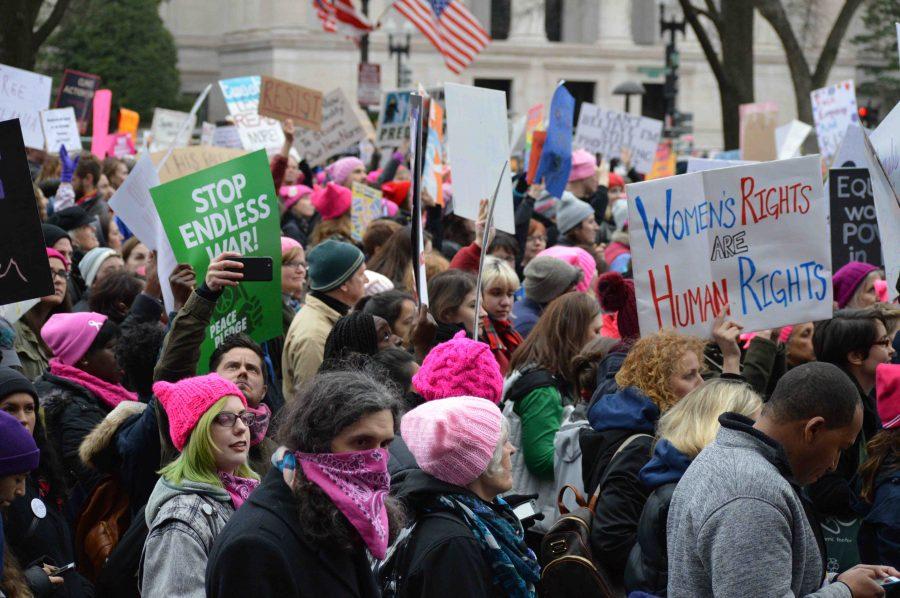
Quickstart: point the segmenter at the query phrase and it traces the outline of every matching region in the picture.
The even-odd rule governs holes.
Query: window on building
[[[563,0],[545,0],[545,32],[549,41],[554,42],[558,42],[562,41],[563,5]]]
[[[490,5],[490,35],[493,40],[503,40],[508,39],[510,30],[511,18],[511,0],[491,0]]]
[[[507,79],[474,78],[474,86],[484,88],[497,90],[505,92],[506,96],[506,105],[508,111],[512,107],[510,102],[512,93],[512,79]]]
[[[572,94],[576,101],[575,108],[575,123],[578,122],[581,106],[583,102],[594,103],[596,82],[590,81],[573,81],[567,80],[564,85],[568,91]]]

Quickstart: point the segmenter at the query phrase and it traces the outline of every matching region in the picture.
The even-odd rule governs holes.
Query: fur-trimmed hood
[[[84,439],[79,448],[79,456],[86,465],[105,472],[111,467],[116,455],[113,442],[118,429],[133,416],[142,413],[148,406],[144,403],[133,401],[123,401],[107,414],[101,423],[96,426]]]

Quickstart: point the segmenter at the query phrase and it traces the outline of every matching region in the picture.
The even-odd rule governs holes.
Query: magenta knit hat
[[[54,357],[64,364],[71,366],[83,357],[97,336],[100,330],[107,319],[105,315],[93,312],[76,312],[55,314],[51,316],[41,329],[41,337],[53,353]]]
[[[172,441],[178,452],[182,451],[199,420],[211,406],[225,396],[237,396],[246,408],[247,403],[243,394],[235,384],[214,373],[203,376],[188,378],[172,383],[161,381],[153,384],[153,391],[163,406],[169,419],[169,430]]]
[[[474,481],[486,470],[501,436],[502,414],[497,406],[481,398],[462,396],[427,402],[406,413],[401,419],[401,436],[422,470],[440,480],[453,485],[464,487]]]
[[[537,256],[549,256],[563,261],[582,270],[584,274],[582,279],[576,286],[576,290],[580,292],[588,292],[591,288],[592,283],[597,274],[597,268],[595,259],[585,250],[579,247],[574,247],[555,245],[540,252]]]
[[[881,364],[876,367],[876,384],[877,410],[884,429],[892,429],[900,427],[900,364]]]
[[[849,303],[857,289],[871,272],[878,270],[877,266],[861,262],[850,262],[833,274],[833,283],[834,299],[837,303],[839,309],[843,309]]]
[[[353,157],[345,157],[336,161],[327,167],[326,170],[331,180],[340,185],[344,185],[346,180],[353,170],[359,167],[364,167],[364,163],[359,158]]]
[[[577,149],[572,152],[572,164],[569,177],[570,182],[584,179],[597,172],[597,163],[595,157],[590,153],[583,149]]]
[[[499,405],[503,389],[503,378],[498,364],[491,352],[488,344],[467,339],[465,331],[460,331],[451,340],[438,344],[426,356],[418,372],[414,375],[412,380],[414,389],[427,401],[457,396],[473,396],[482,398]]]
[[[312,204],[321,216],[323,220],[332,220],[338,218],[350,210],[352,201],[352,194],[349,189],[333,182],[329,182],[325,187],[317,187],[313,193],[311,199]]]

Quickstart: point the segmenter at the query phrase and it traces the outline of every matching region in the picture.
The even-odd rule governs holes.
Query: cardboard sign
[[[572,156],[572,130],[574,118],[575,99],[561,82],[554,92],[551,102],[549,120],[544,143],[540,153],[538,165],[535,171],[533,181],[539,183],[543,181],[547,192],[553,197],[560,198],[567,184],[571,170]]]
[[[206,146],[190,146],[182,148],[176,148],[160,170],[158,171],[160,182],[165,183],[236,158],[245,155],[246,151],[239,149],[210,147]],[[158,165],[165,155],[165,150],[151,154],[151,158],[154,164]]]
[[[53,154],[58,154],[61,146],[64,145],[70,155],[76,155],[82,151],[82,145],[73,107],[61,108],[41,111],[41,121],[46,151]]]
[[[721,168],[746,165],[757,163],[752,161],[711,159],[690,157],[688,160],[686,173],[692,173]]]
[[[374,106],[378,105],[381,98],[381,72],[379,64],[367,63],[359,63],[358,68],[357,91],[357,101],[362,106]]]
[[[54,294],[54,288],[46,253],[40,219],[29,168],[19,119],[0,121],[0,217],[3,233],[0,237],[0,305]]]
[[[322,127],[320,132],[305,130],[297,131],[297,144],[306,160],[310,166],[323,165],[331,157],[345,152],[352,146],[367,138],[367,134],[356,111],[341,89],[337,88],[328,93],[324,98],[323,107]]]
[[[258,115],[261,81],[259,76],[247,76],[218,81],[222,91],[229,113],[232,117],[243,148],[249,151],[260,149],[265,149],[270,156],[279,152],[284,142],[284,135],[280,123],[276,120]]]
[[[777,127],[778,111],[778,104],[774,102],[759,102],[761,103],[740,104],[739,109],[740,126],[739,130],[741,154],[743,160],[762,161],[776,160],[777,156],[777,151],[775,133]]]
[[[645,180],[652,180],[672,176],[674,176],[676,172],[677,155],[672,150],[671,142],[664,142],[659,144],[657,149],[653,166],[647,175]]]
[[[366,229],[371,222],[383,216],[382,193],[376,189],[360,183],[353,183],[352,188],[351,219],[351,235],[354,240],[361,243]]]
[[[714,170],[627,185],[630,242],[641,333],[646,336],[666,327],[708,338],[717,312],[727,305],[732,319],[745,326],[747,332],[832,317],[831,257],[828,239],[828,210],[821,181],[820,156],[815,156]]]
[[[41,125],[40,112],[49,108],[52,78],[32,72],[0,64],[0,122],[15,119],[19,119],[22,134],[26,147],[40,150],[44,150],[44,140]]]
[[[192,117],[189,113],[161,108],[155,108],[151,128],[151,137],[150,152],[164,151],[173,146],[179,148],[189,146],[192,132],[196,124],[196,116]],[[190,119],[189,126],[181,130],[185,119]],[[182,131],[180,135],[178,130]]]
[[[229,335],[243,331],[260,343],[283,334],[281,315],[280,237],[279,210],[266,153],[261,150],[152,188],[150,192],[175,255],[179,262],[191,263],[199,280],[203,280],[210,261],[224,251],[234,251],[244,256],[271,257],[275,264],[272,281],[242,283],[235,287],[227,287],[218,301],[201,347],[198,373],[206,373],[210,354]]]
[[[444,88],[447,115],[448,155],[453,171],[453,201],[455,214],[473,221],[477,219],[481,199],[489,198],[494,191],[499,173],[510,157],[506,127],[506,95],[501,91],[449,83]],[[502,182],[498,196],[495,217],[495,228],[515,235],[512,187],[510,177],[506,177]]]
[[[821,153],[828,167],[832,165],[839,146],[849,125],[858,122],[857,104],[854,83],[851,79],[834,85],[812,91],[811,98],[815,128]]]
[[[777,152],[777,160],[799,157],[801,148],[807,137],[812,130],[811,126],[796,119],[775,129],[775,136]]]
[[[436,101],[430,101],[427,140],[424,159],[423,184],[425,189],[438,205],[444,206],[443,189],[444,155],[445,151],[443,130],[444,118],[444,111]]]
[[[606,109],[593,104],[583,103],[575,135],[574,146],[582,148],[591,153],[601,153],[606,160],[616,157],[621,157],[623,147],[632,151],[631,165],[639,172],[646,173],[652,168],[656,150],[662,134],[663,125],[662,121]]]
[[[858,261],[880,266],[882,262],[878,226],[868,168],[839,168],[829,170],[829,188],[831,227],[832,268],[836,271],[851,261]]]
[[[258,114],[283,121],[291,118],[296,126],[316,131],[321,130],[323,96],[322,92],[290,83],[282,80],[262,75],[262,82]]]
[[[79,127],[79,132],[82,136],[87,134],[88,124],[91,114],[94,94],[100,87],[100,76],[69,69],[66,69],[63,75],[55,103],[56,108],[72,107],[75,111],[76,117]]]

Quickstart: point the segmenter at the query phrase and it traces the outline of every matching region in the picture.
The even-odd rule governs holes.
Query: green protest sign
[[[244,256],[271,257],[274,264],[272,281],[242,283],[235,287],[227,287],[218,301],[202,345],[198,373],[207,372],[210,354],[224,338],[234,333],[245,332],[259,343],[282,335],[280,263],[280,230],[278,205],[265,150],[260,150],[151,188],[150,192],[177,260],[192,264],[199,282],[203,280],[210,261],[224,251],[234,251]]]

